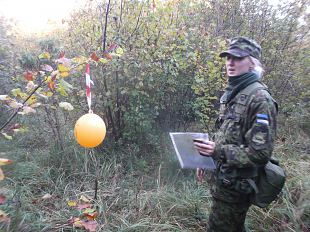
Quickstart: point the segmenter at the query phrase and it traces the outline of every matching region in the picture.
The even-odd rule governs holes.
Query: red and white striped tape
[[[86,91],[87,101],[89,109],[89,113],[91,113],[92,112],[91,107],[91,84],[94,85],[93,81],[90,78],[90,65],[88,62],[86,65],[86,70],[85,74],[86,80]]]

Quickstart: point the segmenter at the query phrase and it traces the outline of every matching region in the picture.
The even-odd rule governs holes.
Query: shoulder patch
[[[258,102],[268,100],[268,98],[271,98],[270,94],[268,93],[269,92],[263,89],[259,89],[259,90],[255,92],[253,101],[256,102]]]
[[[256,144],[254,145],[262,145],[266,143],[267,141],[267,134],[260,131],[256,133],[252,138],[252,142]]]
[[[269,118],[267,114],[256,114],[256,123],[265,125],[269,125],[269,120],[268,120]]]

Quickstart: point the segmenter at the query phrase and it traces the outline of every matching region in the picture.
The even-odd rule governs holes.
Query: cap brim
[[[240,57],[246,57],[250,55],[249,52],[236,48],[233,49],[230,49],[226,51],[222,52],[221,52],[219,56],[221,57],[225,57],[229,55],[236,57],[242,58]]]

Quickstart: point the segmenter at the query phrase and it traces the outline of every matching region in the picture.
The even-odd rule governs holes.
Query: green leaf
[[[86,208],[83,212],[84,214],[88,214],[92,213],[96,211],[96,209],[92,208]]]
[[[68,96],[68,94],[64,87],[63,86],[59,86],[56,91],[61,95],[64,96]]]
[[[2,134],[6,139],[11,140],[12,140],[12,136],[7,135],[6,133],[2,133]]]
[[[11,92],[13,95],[14,96],[16,97],[21,95],[22,93],[21,89],[19,88],[15,89],[12,89]]]
[[[70,90],[74,88],[71,84],[62,79],[60,79],[59,84],[59,85],[63,86],[66,90]]]
[[[108,60],[104,58],[100,58],[99,61],[104,64],[108,62]]]

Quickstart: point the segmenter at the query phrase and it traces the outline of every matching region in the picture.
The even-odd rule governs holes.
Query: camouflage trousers
[[[244,221],[245,223],[246,214],[250,206],[249,202],[236,203],[232,203],[226,202],[213,198],[213,203],[209,217],[207,232],[245,232]]]

